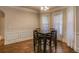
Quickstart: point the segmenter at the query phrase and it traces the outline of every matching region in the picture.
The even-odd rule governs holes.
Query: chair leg
[[[38,47],[37,45],[38,49],[37,47],[37,52],[40,52],[40,43],[38,38]]]
[[[55,43],[55,54],[57,51],[57,41],[55,41],[54,45]]]
[[[34,43],[34,53],[36,51],[35,48],[35,40],[33,41]]]
[[[39,52],[41,52],[41,38],[39,41]]]
[[[44,39],[44,51],[42,52],[46,53],[46,41],[48,40]]]
[[[51,40],[51,38],[49,44],[49,50],[51,54],[52,51]]]

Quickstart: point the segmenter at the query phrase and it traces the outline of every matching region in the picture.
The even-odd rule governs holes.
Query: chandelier
[[[41,9],[41,11],[46,11],[50,8],[46,6],[42,6]]]

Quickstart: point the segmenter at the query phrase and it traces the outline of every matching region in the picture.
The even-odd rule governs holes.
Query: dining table
[[[37,52],[41,52],[46,53],[47,51],[48,46],[49,47],[48,51],[51,53],[52,52],[52,48],[54,48],[55,52],[57,51],[57,31],[53,29],[51,30],[44,30],[36,29],[36,34],[34,31],[34,38],[33,36],[34,42],[34,51],[36,47],[37,47]],[[35,39],[37,42],[38,43],[35,43]],[[35,34],[36,36],[38,38],[35,38]],[[35,46],[36,44],[37,46]],[[53,42],[53,43],[52,44],[52,42]]]

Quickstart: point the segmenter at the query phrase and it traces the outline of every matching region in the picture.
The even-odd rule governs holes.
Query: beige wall
[[[79,6],[77,7],[76,8],[76,51],[79,52]]]
[[[3,11],[0,10],[0,36],[1,38],[4,37],[4,21],[5,23],[4,19],[4,15]]]
[[[76,31],[79,35],[79,7],[76,7],[76,26],[77,24],[76,29]]]
[[[4,37],[4,17],[0,16],[0,36],[3,37]]]
[[[29,11],[29,12],[25,10],[20,9],[16,8],[18,9],[14,8],[8,7],[0,7],[0,9],[4,11],[5,15],[5,44],[8,44],[17,42],[29,39],[32,39],[33,30],[39,26],[38,19],[39,21],[39,14],[32,11],[33,12]]]

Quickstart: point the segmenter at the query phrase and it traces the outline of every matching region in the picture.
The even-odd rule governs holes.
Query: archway
[[[4,27],[4,19],[5,15],[3,11],[0,10],[0,46],[3,46],[4,44],[4,30],[5,32]]]

